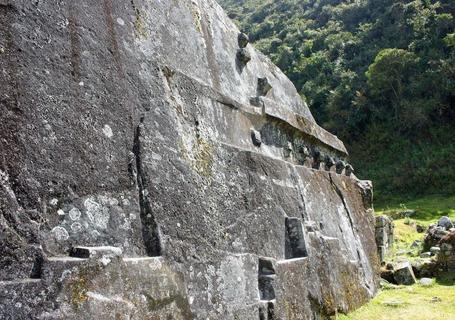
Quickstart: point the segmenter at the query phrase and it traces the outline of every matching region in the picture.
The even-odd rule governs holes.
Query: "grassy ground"
[[[335,318],[342,320],[437,320],[455,319],[455,271],[435,278],[432,287],[424,287],[419,284],[411,286],[397,286],[391,285],[383,288],[371,302],[347,316],[342,315]],[[403,210],[416,210],[415,214],[408,218],[395,219],[395,247],[390,254],[387,261],[393,261],[419,259],[418,249],[410,249],[413,240],[423,240],[424,233],[417,233],[415,225],[419,224],[425,227],[437,221],[440,217],[445,215],[455,219],[455,197],[432,196],[402,203],[398,201],[390,201],[388,205],[380,204],[376,206],[376,213],[394,215]]]
[[[371,302],[352,313],[348,316],[338,317],[339,319],[362,320],[412,320],[444,320],[455,319],[455,272],[434,280],[434,284],[430,287],[424,287],[419,284],[411,286],[391,286],[382,290]]]
[[[428,225],[442,216],[446,215],[454,219],[455,217],[455,196],[441,196],[436,195],[416,199],[418,200],[406,201],[403,202],[398,199],[391,199],[386,203],[375,203],[375,210],[377,214],[389,214],[397,211],[401,211],[405,209],[416,210],[416,215],[412,217],[414,219],[426,225]]]
[[[406,210],[414,210],[415,214],[408,218],[394,219],[395,231],[395,245],[388,257],[388,261],[410,260],[419,259],[419,252],[418,248],[411,249],[411,244],[416,240],[423,241],[424,233],[416,233],[416,225],[421,225],[426,229],[429,225],[436,222],[440,217],[445,216],[455,219],[455,196],[444,197],[442,196],[428,196],[430,197],[421,198],[417,200],[409,201],[402,203],[396,200],[387,205],[377,205],[376,212],[377,215],[384,215],[395,216],[400,212]]]

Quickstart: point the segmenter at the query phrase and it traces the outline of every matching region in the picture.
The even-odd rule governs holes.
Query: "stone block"
[[[408,262],[403,262],[396,266],[394,272],[394,279],[397,284],[410,285],[416,283],[416,279],[414,274],[410,263]]]

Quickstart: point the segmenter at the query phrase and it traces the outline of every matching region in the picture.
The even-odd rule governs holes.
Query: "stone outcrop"
[[[392,248],[394,240],[394,227],[393,220],[387,216],[384,215],[380,216],[375,216],[375,236],[378,254],[381,262],[385,260],[386,255],[388,251]]]
[[[439,250],[437,256],[437,261],[440,266],[446,270],[455,270],[455,229],[451,228],[453,229],[439,241],[438,245]]]
[[[426,232],[424,239],[423,247],[423,251],[430,251],[432,247],[437,246],[441,240],[443,238],[448,235],[451,231],[455,229],[452,229],[452,224],[450,220],[446,220],[447,217],[442,217],[437,224],[433,224],[429,226]]]
[[[247,42],[214,0],[147,1],[143,0],[56,1],[0,0],[0,257],[0,319],[317,319],[359,307],[376,293],[378,260],[376,250],[371,183],[356,179],[343,142],[317,125],[309,110],[285,75]]]
[[[400,284],[407,285],[411,285],[416,283],[416,279],[412,268],[410,263],[406,261],[401,263],[394,268],[394,272],[393,275],[395,282],[395,283]]]

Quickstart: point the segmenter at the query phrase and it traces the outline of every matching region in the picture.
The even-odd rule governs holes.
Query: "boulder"
[[[428,277],[433,277],[437,275],[438,271],[438,265],[435,260],[429,259],[418,259],[412,261],[412,267],[414,274],[417,278]]]
[[[444,216],[440,218],[438,222],[438,226],[442,227],[446,230],[448,230],[454,227],[454,225],[451,219],[446,216]]]
[[[441,250],[441,248],[437,246],[434,246],[430,248],[430,251],[432,255],[437,255]]]
[[[397,284],[410,285],[411,285],[416,283],[416,279],[412,268],[410,263],[406,261],[401,263],[397,266],[395,268],[394,275],[394,279]]]
[[[431,252],[422,252],[420,255],[421,258],[430,258],[431,256]]]
[[[452,231],[442,238],[439,243],[440,251],[438,255],[437,260],[443,269],[450,270],[455,270],[455,231]]]
[[[429,251],[431,247],[436,246],[443,237],[449,233],[445,228],[445,227],[434,224],[430,225],[424,238],[423,249],[425,251]]]
[[[427,287],[433,285],[433,280],[430,278],[421,278],[419,281],[419,283],[423,286]]]

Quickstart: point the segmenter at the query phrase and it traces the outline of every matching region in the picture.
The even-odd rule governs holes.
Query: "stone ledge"
[[[306,135],[335,150],[345,156],[348,154],[343,142],[334,135],[325,130],[312,120],[308,119],[289,110],[286,107],[271,99],[263,97],[254,97],[251,105],[245,105],[229,97],[213,88],[186,74],[178,70],[174,71],[174,77],[180,77],[192,83],[199,94],[203,95],[219,103],[245,113],[256,115],[266,115],[282,121]]]
[[[70,253],[70,257],[81,258],[85,258],[100,257],[104,255],[115,256],[121,256],[123,252],[121,248],[109,246],[89,247],[78,246],[71,249]]]
[[[0,287],[5,287],[21,285],[26,285],[37,284],[41,283],[41,279],[26,278],[26,279],[11,280],[5,281],[0,281]]]

